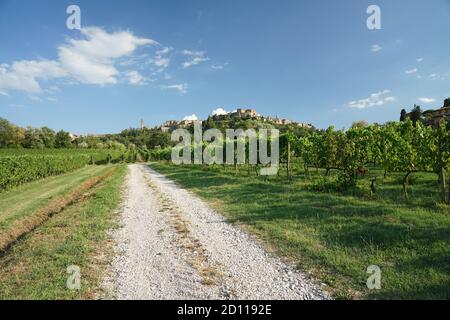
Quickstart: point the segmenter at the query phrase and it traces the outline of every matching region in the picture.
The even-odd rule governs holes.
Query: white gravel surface
[[[135,164],[129,166],[121,218],[122,227],[114,231],[114,238],[116,242],[116,255],[113,260],[109,273],[104,283],[108,298],[125,299],[290,299],[328,299],[327,295],[303,274],[296,270],[292,265],[270,254],[251,236],[226,222],[224,218],[195,196],[145,165]]]

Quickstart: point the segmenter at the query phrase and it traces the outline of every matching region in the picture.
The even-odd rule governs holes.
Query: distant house
[[[442,108],[435,110],[431,115],[430,120],[432,125],[437,127],[442,119],[446,119],[450,121],[450,107],[442,107]]]
[[[237,108],[236,111],[230,113],[218,114],[213,115],[212,117],[215,121],[219,121],[233,119],[256,119],[256,120],[271,124],[286,125],[292,125],[304,128],[312,128],[312,125],[303,123],[298,123],[288,119],[281,119],[277,116],[274,118],[269,116],[265,117],[260,114],[254,109],[249,109]],[[159,127],[163,132],[169,132],[174,130],[177,128],[187,128],[195,122],[194,120],[185,120],[179,121],[173,120],[169,120]]]
[[[237,118],[256,118],[260,117],[260,116],[255,109],[246,109],[238,108],[235,112],[231,113],[231,116]]]
[[[182,120],[179,124],[180,127],[185,128],[189,126],[194,123],[194,120]]]
[[[442,119],[446,119],[450,122],[450,107],[442,107],[442,108],[434,110],[428,110],[423,112],[422,114],[425,120],[424,121],[425,124],[435,127],[439,126],[440,122]],[[413,113],[411,112],[410,112],[405,114],[405,118],[411,118],[411,117]]]
[[[76,134],[70,133],[69,132],[69,136],[72,141],[73,141],[79,138],[80,136]]]
[[[178,127],[179,123],[177,120],[169,120],[165,122],[163,122],[165,123],[158,128],[160,128],[162,132],[170,132],[172,130],[176,129]]]
[[[166,121],[163,125],[163,127],[174,127],[179,125],[179,122],[176,120],[170,120]]]
[[[296,126],[303,128],[309,129],[313,127],[312,126],[311,124],[308,124],[300,122],[295,124],[298,125]]]

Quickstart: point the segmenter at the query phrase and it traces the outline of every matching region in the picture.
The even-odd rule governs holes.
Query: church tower
[[[141,120],[140,126],[141,130],[144,130],[145,128],[144,120],[142,117]]]

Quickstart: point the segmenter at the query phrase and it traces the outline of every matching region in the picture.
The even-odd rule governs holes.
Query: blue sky
[[[322,128],[332,125],[341,128],[350,126],[353,121],[383,122],[398,119],[401,108],[411,108],[414,103],[422,105],[424,109],[440,107],[443,99],[450,96],[450,0],[417,1],[413,0],[381,1],[347,0],[343,1],[257,0],[158,0],[126,1],[0,0],[0,115],[20,125],[46,126],[78,133],[108,133],[138,126],[141,116],[150,127],[169,119],[180,119],[193,114],[203,119],[220,107],[230,112],[239,107],[251,107],[264,114],[310,123]],[[382,30],[368,30],[366,9],[371,3],[381,7]],[[74,3],[81,8],[82,30],[68,30],[66,8]]]

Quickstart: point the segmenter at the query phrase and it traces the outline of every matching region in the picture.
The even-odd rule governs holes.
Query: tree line
[[[118,134],[110,134],[95,136],[89,135],[72,138],[69,132],[63,130],[55,131],[47,127],[36,128],[29,126],[25,128],[20,127],[10,122],[6,119],[0,118],[0,148],[23,148],[34,149],[71,148],[94,149],[106,149],[123,150],[137,147],[143,149],[152,149],[165,148],[171,146],[170,134],[157,129],[127,129]]]
[[[6,119],[0,118],[0,148],[17,148],[21,147],[26,148],[68,148],[72,147],[72,140],[69,133],[62,130],[56,132],[48,127],[34,128],[30,126],[25,128],[20,127],[13,124]]]

